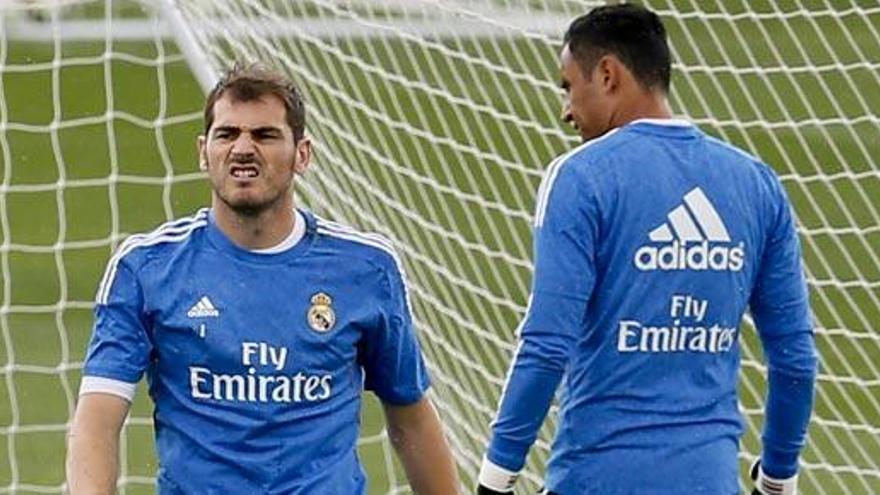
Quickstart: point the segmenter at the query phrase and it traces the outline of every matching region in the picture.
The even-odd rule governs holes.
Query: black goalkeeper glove
[[[750,472],[751,479],[754,483],[754,487],[752,491],[752,495],[797,495],[797,475],[784,479],[771,478],[763,472],[759,457],[752,466]]]
[[[500,492],[489,488],[481,484],[477,487],[476,495],[510,495],[514,492]]]
[[[477,489],[476,495],[512,495],[514,492],[502,492],[496,491],[482,485],[479,485]],[[549,492],[542,488],[538,493],[538,495],[557,495],[553,492]]]

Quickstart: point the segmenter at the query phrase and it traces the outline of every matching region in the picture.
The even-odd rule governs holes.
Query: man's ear
[[[607,93],[611,93],[617,90],[620,85],[623,72],[626,68],[618,58],[611,54],[606,54],[599,59],[593,73],[593,77],[597,77],[603,91]]]
[[[303,135],[296,144],[294,157],[293,168],[294,173],[298,175],[303,175],[309,167],[312,154],[312,144],[309,138]]]
[[[197,139],[197,151],[199,162],[199,169],[203,171],[207,171],[208,169],[207,153],[206,148],[206,136],[200,135]]]

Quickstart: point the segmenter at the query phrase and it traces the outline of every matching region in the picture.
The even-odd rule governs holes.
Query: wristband
[[[497,465],[484,456],[478,479],[480,485],[500,493],[512,493],[514,485],[519,476],[519,473],[508,470]]]
[[[751,469],[751,477],[754,481],[755,485],[755,491],[759,495],[797,495],[797,474],[785,479],[779,479],[768,476],[762,469],[759,457],[753,465]]]

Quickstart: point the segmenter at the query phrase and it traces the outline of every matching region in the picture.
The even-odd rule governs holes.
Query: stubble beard
[[[289,190],[267,198],[248,198],[234,199],[229,197],[221,191],[215,189],[215,196],[230,210],[241,217],[252,218],[258,217],[268,211],[279,208],[283,202],[285,194],[290,194]]]

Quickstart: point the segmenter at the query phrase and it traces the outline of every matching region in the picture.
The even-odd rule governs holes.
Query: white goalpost
[[[0,0],[0,395],[0,493],[63,493],[64,432],[75,403],[95,287],[110,253],[125,237],[206,204],[209,196],[195,159],[194,140],[201,130],[202,95],[234,60],[260,60],[283,70],[302,87],[307,103],[307,130],[315,141],[314,166],[297,187],[297,201],[325,217],[388,236],[405,262],[417,326],[434,384],[432,389],[467,490],[472,489],[515,343],[514,331],[524,311],[531,277],[531,224],[537,188],[546,163],[579,141],[559,120],[558,58],[561,36],[571,19],[604,2],[567,0],[177,0]],[[802,494],[880,494],[880,162],[880,5],[874,0],[787,0],[782,2],[648,0],[667,24],[675,63],[671,99],[674,111],[714,134],[762,157],[777,170],[794,204],[811,293],[820,359],[816,407],[801,468]],[[759,454],[766,372],[758,341],[747,319],[742,330],[741,406],[746,426],[740,457],[743,469]],[[140,391],[124,433],[121,493],[151,493],[155,468],[149,402]],[[367,404],[360,447],[374,493],[410,493],[373,405]],[[538,489],[556,422],[554,408],[529,458],[520,491],[531,493]]]

